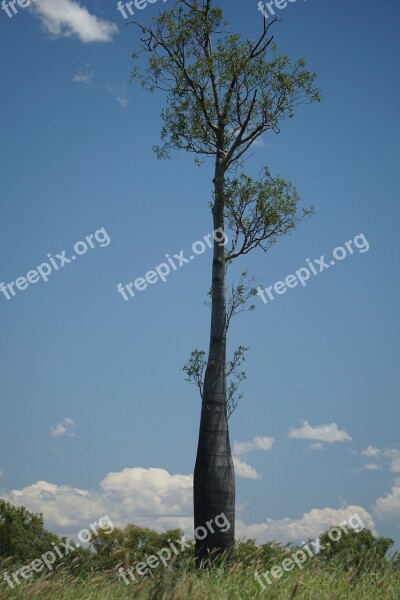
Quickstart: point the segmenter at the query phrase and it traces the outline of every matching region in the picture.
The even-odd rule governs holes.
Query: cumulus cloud
[[[235,441],[233,445],[233,452],[235,456],[241,456],[250,452],[259,451],[266,451],[271,450],[273,445],[275,441],[274,438],[266,436],[256,436],[253,440],[246,442],[239,442]]]
[[[67,485],[58,485],[44,481],[19,489],[12,490],[2,497],[15,505],[27,507],[30,511],[43,513],[46,527],[60,534],[76,537],[78,532],[107,513],[116,527],[124,527],[128,522],[162,531],[173,528],[180,528],[190,537],[193,533],[193,504],[192,493],[193,475],[171,474],[164,469],[132,467],[107,474],[95,490],[86,490]],[[259,544],[275,539],[284,543],[301,541],[310,537],[315,537],[325,530],[357,513],[365,525],[376,533],[374,521],[370,514],[359,506],[344,506],[339,509],[328,508],[311,510],[298,519],[285,518],[247,525],[241,520],[237,520],[237,537],[256,538]],[[389,499],[379,499],[380,513],[394,511],[394,506],[389,510]],[[400,497],[398,491],[397,504]]]
[[[274,438],[266,436],[255,436],[252,441],[239,442],[235,441],[233,445],[233,459],[236,476],[248,479],[260,479],[261,476],[255,468],[240,459],[240,457],[251,452],[260,451],[266,451],[271,450],[275,441]]]
[[[325,450],[325,448],[322,443],[318,442],[312,442],[308,447],[306,451],[320,451]]]
[[[380,466],[376,463],[368,463],[364,465],[364,468],[367,470],[379,470],[380,468]]]
[[[374,458],[380,456],[381,452],[381,451],[379,448],[369,445],[365,450],[361,452],[362,455],[367,457]]]
[[[399,526],[400,504],[400,478],[395,480],[390,493],[385,496],[378,498],[374,506],[374,512],[380,520],[390,522]]]
[[[46,522],[46,526],[50,529],[61,530],[75,526],[83,527],[86,522],[104,515],[107,511],[106,504],[99,494],[65,485],[57,485],[41,480],[34,484],[18,490],[12,490],[2,498],[18,506],[23,505],[33,512],[43,512]]]
[[[13,490],[2,497],[15,505],[22,505],[34,512],[43,512],[47,528],[56,532],[72,534],[77,533],[82,527],[86,527],[93,521],[108,513],[115,526],[124,526],[129,522],[161,530],[178,527],[189,527],[192,523],[192,495],[193,477],[189,475],[172,475],[163,469],[155,468],[127,468],[119,472],[109,473],[100,483],[97,490],[85,490],[66,485],[58,485],[42,481],[18,490]]]
[[[62,421],[55,425],[51,427],[51,436],[54,437],[62,437],[60,436],[74,437],[75,433],[70,429],[75,426],[75,422],[69,417],[65,417]]]
[[[369,445],[366,449],[361,452],[361,456],[362,455],[369,458],[376,458],[374,459],[383,458],[388,459],[388,465],[391,472],[396,473],[400,473],[400,450],[395,448],[382,449]],[[375,461],[367,465],[363,465],[365,469],[372,468],[372,470],[380,469],[381,467]],[[376,465],[376,467],[370,467],[369,465]]]
[[[384,456],[390,459],[390,470],[395,473],[400,473],[400,450],[396,449],[388,449],[390,450],[386,450],[383,454]]]
[[[164,516],[169,517],[184,514],[191,514],[193,479],[191,475],[170,475],[168,471],[158,468],[147,469],[138,467],[136,468],[127,468],[119,472],[109,473],[100,484],[102,490],[110,500],[114,498],[121,502],[122,511],[127,515],[134,514],[141,516]]]
[[[56,37],[78,37],[83,43],[98,42],[107,42],[111,41],[114,35],[118,30],[118,26],[114,23],[100,18],[90,13],[86,7],[82,6],[77,2],[73,0],[36,0],[30,4],[31,10],[40,20],[47,31]]]
[[[390,448],[385,450],[372,446],[368,446],[365,450],[361,452],[362,455],[368,457],[372,458],[376,458],[383,457],[389,459],[389,465],[390,471],[396,473],[400,473],[400,450],[394,448]],[[369,468],[366,465],[365,468]]]
[[[235,471],[235,475],[242,478],[249,479],[253,479],[253,480],[262,478],[261,476],[254,467],[234,456],[233,460]]]
[[[239,520],[236,525],[236,536],[239,538],[248,538],[255,539],[259,545],[268,541],[275,540],[283,543],[287,543],[291,542],[298,543],[309,538],[315,538],[333,525],[337,525],[357,513],[365,526],[377,534],[376,528],[373,518],[363,507],[356,505],[352,505],[337,509],[330,508],[318,509],[313,509],[298,519],[285,518],[276,520],[268,519],[263,523],[248,525]]]
[[[339,430],[335,422],[327,425],[312,426],[304,419],[300,428],[295,428],[291,427],[288,434],[289,438],[296,439],[318,440],[330,443],[336,442],[351,441],[352,439],[350,435],[343,430]]]

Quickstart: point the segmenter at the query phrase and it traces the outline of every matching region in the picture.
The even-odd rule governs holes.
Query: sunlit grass
[[[222,567],[196,573],[191,569],[177,571],[171,566],[153,577],[143,578],[140,582],[127,585],[122,581],[118,581],[114,574],[95,575],[86,579],[73,576],[70,570],[61,565],[54,573],[38,578],[34,581],[24,581],[12,591],[3,579],[4,563],[0,573],[0,598],[5,600],[16,598],[27,599],[66,600],[79,599],[88,600],[136,598],[140,600],[188,600],[196,599],[235,600],[259,598],[290,600],[294,598],[303,600],[336,599],[356,600],[379,599],[395,600],[400,598],[400,571],[389,562],[387,568],[378,572],[347,572],[339,568],[327,568],[323,570],[319,565],[313,565],[301,571],[286,573],[263,590],[254,578],[254,566],[243,569],[240,564],[229,567]]]

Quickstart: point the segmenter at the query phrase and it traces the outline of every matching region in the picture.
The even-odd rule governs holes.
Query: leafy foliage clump
[[[36,558],[52,548],[51,543],[56,543],[60,541],[59,537],[47,531],[43,526],[44,522],[42,515],[29,512],[24,506],[18,507],[0,498],[0,556],[13,556],[16,561],[28,561]]]
[[[382,568],[387,562],[386,557],[390,548],[394,545],[394,540],[390,538],[380,537],[375,537],[369,529],[364,528],[360,531],[350,530],[336,542],[329,541],[328,532],[323,533],[320,538],[320,543],[323,548],[318,556],[319,560],[326,565],[340,566],[348,571],[357,569],[359,571],[376,571]]]

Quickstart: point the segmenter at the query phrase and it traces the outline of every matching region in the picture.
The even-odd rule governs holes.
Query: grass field
[[[25,582],[11,590],[1,575],[0,592],[0,599],[8,599],[19,598],[23,599],[70,600],[77,599],[88,600],[136,598],[140,600],[167,600],[211,599],[219,600],[265,598],[280,600],[290,600],[294,598],[304,600],[335,599],[358,600],[394,600],[400,599],[400,570],[389,565],[384,572],[349,573],[338,568],[322,571],[318,568],[311,567],[295,573],[287,573],[263,591],[254,578],[254,570],[244,571],[237,566],[230,568],[217,568],[199,573],[191,571],[177,572],[170,568],[163,571],[157,578],[143,579],[140,583],[127,585],[121,581],[115,581],[112,576],[102,575],[84,580],[73,576],[63,567],[51,575],[32,582]]]

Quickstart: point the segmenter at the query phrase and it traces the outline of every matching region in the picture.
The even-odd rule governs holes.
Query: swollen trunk
[[[234,546],[235,504],[235,478],[230,445],[227,415],[226,378],[226,297],[225,274],[225,248],[223,243],[214,241],[214,251],[212,273],[212,306],[210,340],[208,360],[204,383],[200,429],[194,477],[194,523],[196,531],[196,556],[198,564],[212,556],[217,556],[224,552],[231,553]],[[224,177],[216,175],[215,182],[215,201],[213,211],[214,231],[224,227]],[[229,530],[225,524],[222,531],[213,521],[223,513],[230,524]]]

